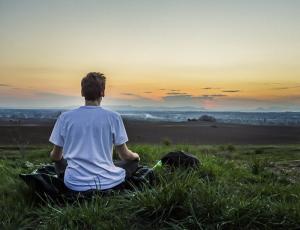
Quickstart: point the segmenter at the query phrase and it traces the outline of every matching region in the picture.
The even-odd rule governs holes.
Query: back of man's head
[[[82,79],[81,84],[81,93],[84,98],[85,96],[85,100],[92,101],[98,100],[100,98],[104,96],[105,86],[105,82],[106,78],[104,75],[104,74],[96,72],[90,72]]]

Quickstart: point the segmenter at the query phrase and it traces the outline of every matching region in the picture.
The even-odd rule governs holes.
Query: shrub
[[[250,164],[251,172],[256,175],[257,175],[263,172],[265,168],[268,164],[268,162],[264,159],[253,158],[250,162]]]
[[[236,147],[234,145],[230,144],[227,145],[227,150],[232,152],[235,151],[236,151]]]
[[[162,141],[163,145],[168,146],[169,146],[173,143],[172,142],[169,138],[165,137],[167,138],[163,138]]]
[[[260,149],[262,148],[258,149],[255,149],[254,153],[257,155],[263,154],[264,153],[264,149]]]

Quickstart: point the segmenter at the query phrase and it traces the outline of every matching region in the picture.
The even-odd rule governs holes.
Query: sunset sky
[[[159,106],[169,107],[192,106],[212,110],[255,110],[259,108],[266,110],[291,111],[300,111],[300,1],[294,0],[222,0],[218,1],[184,0],[113,0],[109,1],[75,0],[0,0],[0,107],[55,107],[80,105],[83,101],[80,95],[80,80],[89,71],[103,72],[107,77],[107,87],[106,96],[103,100],[104,105]]]

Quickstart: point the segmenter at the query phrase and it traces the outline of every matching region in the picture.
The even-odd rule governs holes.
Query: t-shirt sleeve
[[[123,121],[120,115],[118,115],[116,120],[114,121],[113,128],[113,144],[116,145],[121,145],[127,142],[128,141],[128,137],[125,129]]]
[[[49,139],[49,141],[55,145],[62,147],[63,147],[64,143],[63,128],[63,122],[61,117],[60,115],[57,120],[53,129],[51,135]]]

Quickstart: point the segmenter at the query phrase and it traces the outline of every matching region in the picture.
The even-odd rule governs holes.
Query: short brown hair
[[[85,100],[96,100],[104,96],[105,84],[106,78],[104,75],[104,74],[97,72],[90,72],[82,79],[81,84],[81,92],[83,97],[85,97]]]

